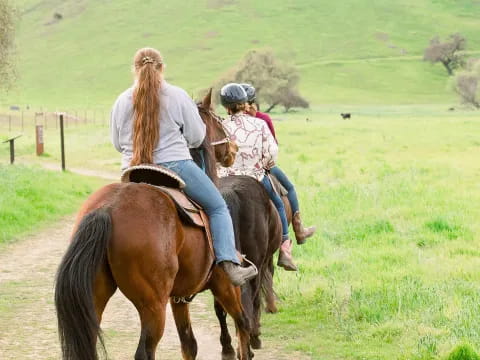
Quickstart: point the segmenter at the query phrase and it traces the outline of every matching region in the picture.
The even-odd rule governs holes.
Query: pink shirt
[[[244,175],[251,176],[261,181],[265,174],[265,169],[271,160],[275,161],[278,151],[278,147],[274,138],[265,122],[255,117],[252,117],[246,114],[236,114],[228,117],[223,123],[225,127],[231,135],[232,139],[236,142],[239,148],[234,164],[228,168],[218,166],[218,175],[221,177],[231,175]]]
[[[278,141],[276,137],[272,119],[270,117],[268,114],[257,111],[255,115],[255,117],[259,118],[263,120],[267,123],[269,129],[274,138],[278,145]]]

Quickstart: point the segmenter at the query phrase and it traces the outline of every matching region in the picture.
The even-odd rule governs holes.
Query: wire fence
[[[19,131],[24,131],[30,129],[34,129],[36,125],[43,125],[44,129],[55,128],[59,128],[59,118],[60,114],[64,114],[64,124],[65,128],[90,124],[97,124],[107,126],[109,125],[109,113],[105,110],[74,110],[52,111],[41,109],[37,110],[25,109],[24,110],[16,109],[0,110],[0,131],[4,132]]]

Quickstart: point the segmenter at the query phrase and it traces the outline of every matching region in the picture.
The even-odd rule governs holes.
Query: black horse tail
[[[97,336],[100,340],[102,350],[106,354],[105,348],[95,310],[93,294],[93,287],[95,276],[99,268],[106,260],[108,242],[111,236],[112,228],[111,216],[108,209],[100,208],[89,213],[83,218],[59,267],[56,278],[55,295],[55,304],[57,313],[59,336],[64,360],[98,360],[96,348]]]

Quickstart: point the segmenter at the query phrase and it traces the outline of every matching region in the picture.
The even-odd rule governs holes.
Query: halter
[[[199,111],[205,114],[210,116],[220,125],[226,136],[222,139],[217,141],[211,142],[210,145],[213,146],[224,144],[230,142],[232,137],[227,129],[224,125],[221,117],[219,116],[209,109],[208,110],[203,108],[204,107],[199,106]]]

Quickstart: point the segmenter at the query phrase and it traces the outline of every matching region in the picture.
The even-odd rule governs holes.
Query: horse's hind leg
[[[226,319],[226,313],[224,309],[220,303],[215,299],[214,304],[215,312],[220,324],[221,329],[220,340],[222,347],[222,360],[235,360],[235,352],[231,344],[232,340],[228,330]]]
[[[273,275],[274,271],[273,260],[273,256],[274,255],[270,256],[268,261],[268,265],[263,275],[262,281],[263,293],[264,291],[266,306],[265,311],[268,313],[277,313],[278,311],[276,304],[276,298],[275,293],[273,287]]]
[[[99,271],[96,276],[94,282],[94,302],[98,323],[100,324],[102,317],[102,315],[107,303],[116,290],[117,286],[113,278],[107,263],[105,263]]]
[[[94,306],[99,326],[100,325],[105,307],[111,297],[115,293],[117,286],[112,276],[109,268],[106,262],[101,268],[95,277],[94,284],[94,289],[93,293],[94,301]],[[98,338],[104,346],[104,341],[100,332]],[[103,345],[100,349],[104,349]],[[105,357],[107,357],[105,352]]]
[[[251,287],[251,292],[254,298],[250,300],[252,303],[252,314],[251,318],[252,320],[252,326],[250,339],[250,343],[253,349],[261,349],[262,345],[260,338],[261,333],[260,330],[261,304],[261,282],[258,277],[251,280],[250,284],[247,285]],[[259,273],[262,274],[263,270]]]
[[[184,303],[175,303],[172,299],[170,302],[174,318],[181,343],[183,359],[186,360],[195,360],[197,353],[197,343],[192,330],[190,317],[189,312],[189,305]]]
[[[166,300],[161,301],[159,298],[157,301],[153,301],[149,303],[144,304],[140,307],[136,305],[140,315],[141,325],[141,335],[135,356],[135,360],[155,360],[155,350],[164,332],[166,312]]]

